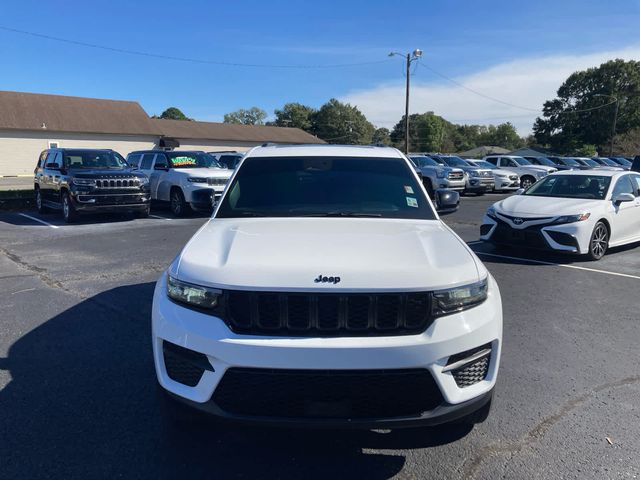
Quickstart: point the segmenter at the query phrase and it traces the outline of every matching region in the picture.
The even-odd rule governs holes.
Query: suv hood
[[[582,213],[584,211],[592,211],[602,205],[605,200],[595,200],[570,198],[540,197],[521,195],[513,195],[493,205],[498,213],[503,213],[512,216],[553,217],[565,215],[574,215]]]
[[[422,291],[446,288],[474,282],[487,275],[486,269],[464,243],[439,221],[418,221],[389,219],[313,218],[260,218],[256,219],[212,219],[197,232],[170,267],[170,272],[183,281],[220,288],[301,291]],[[319,275],[341,278],[339,284],[314,283]]]
[[[174,171],[178,172],[183,175],[190,178],[194,177],[215,178],[225,178],[227,179],[231,177],[233,170],[227,169],[222,169],[213,167],[211,168],[174,168]]]

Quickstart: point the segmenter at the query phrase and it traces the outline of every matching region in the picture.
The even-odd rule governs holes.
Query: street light
[[[617,97],[613,95],[607,94],[595,94],[594,97],[609,97],[614,99],[615,103],[615,108],[613,121],[611,138],[610,143],[610,150],[609,155],[612,156],[613,152],[614,138],[616,133],[616,129],[617,119],[619,107],[619,101]]]
[[[410,84],[410,66],[412,62],[422,57],[423,52],[419,49],[415,49],[412,53],[402,54],[403,53],[393,52],[389,53],[389,57],[398,56],[406,58],[406,90],[405,113],[405,130],[404,153],[408,155],[409,143],[409,106]]]

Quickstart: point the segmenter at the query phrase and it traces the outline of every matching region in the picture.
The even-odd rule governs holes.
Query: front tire
[[[67,223],[73,223],[77,218],[77,213],[72,203],[70,196],[68,192],[64,192],[62,195],[62,209],[64,221]]]
[[[189,213],[190,207],[185,200],[184,195],[180,189],[175,189],[171,191],[170,198],[170,208],[174,216],[179,217],[183,217]]]
[[[37,211],[42,214],[48,213],[49,209],[45,206],[44,205],[41,192],[39,187],[36,187],[35,191],[36,203]]]
[[[601,259],[605,254],[608,249],[609,233],[607,226],[601,221],[596,223],[589,242],[589,249],[587,256],[592,260],[596,261]]]
[[[534,178],[529,176],[525,176],[521,178],[521,183],[520,181],[521,188],[525,189],[525,190],[532,186],[535,182]]]

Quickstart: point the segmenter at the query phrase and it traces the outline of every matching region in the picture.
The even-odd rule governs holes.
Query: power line
[[[298,64],[255,64],[202,59],[167,55],[120,48],[96,44],[48,35],[40,33],[17,29],[0,25],[0,30],[68,44],[118,53],[166,60],[231,67],[262,68],[287,69],[325,69],[351,67],[363,66],[380,64],[389,62],[391,59],[364,62],[329,64],[308,65]]]

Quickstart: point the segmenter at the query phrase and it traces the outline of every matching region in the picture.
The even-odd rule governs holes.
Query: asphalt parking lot
[[[463,197],[461,209],[444,219],[480,256],[500,284],[504,308],[504,347],[493,412],[488,421],[470,430],[457,427],[390,431],[342,432],[253,428],[207,422],[178,430],[162,421],[157,400],[150,337],[150,303],[155,280],[207,217],[174,219],[164,210],[145,220],[114,216],[85,218],[75,225],[65,225],[59,216],[17,211],[0,214],[0,478],[9,478],[356,478],[640,478],[640,364],[637,351],[640,341],[638,296],[640,292],[640,245],[610,251],[601,262],[515,250],[498,252],[477,241],[481,216],[489,204],[503,196]]]

